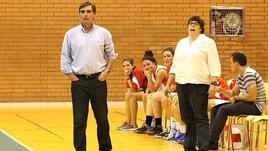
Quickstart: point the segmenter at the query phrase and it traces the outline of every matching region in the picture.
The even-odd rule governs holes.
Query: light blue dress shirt
[[[114,45],[111,34],[108,30],[102,27],[95,25],[94,24],[89,32],[85,32],[81,24],[73,28],[72,28],[66,32],[63,42],[61,54],[61,71],[65,74],[71,73],[89,75],[103,71],[106,67],[109,59],[115,58],[115,54]]]

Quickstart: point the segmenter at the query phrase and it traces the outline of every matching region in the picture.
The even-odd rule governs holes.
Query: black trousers
[[[253,102],[235,102],[237,103],[229,104],[225,104],[213,107],[211,110],[210,132],[210,141],[216,143],[217,143],[219,139],[219,137],[223,129],[225,124],[228,117],[229,116],[248,115],[260,115],[262,114]]]
[[[97,135],[99,146],[99,151],[108,151],[112,150],[112,146],[109,131],[110,128],[107,116],[108,115],[107,100],[107,85],[106,81],[98,81],[97,76],[92,77],[78,76],[79,80],[72,82],[71,87],[72,98],[73,112],[73,117],[74,121],[73,124],[74,146],[77,151],[86,151],[86,133],[87,123],[88,111],[89,101],[91,102],[92,110],[93,110],[97,125]]]
[[[186,126],[186,134],[184,144],[184,150],[187,151],[196,151],[195,145],[196,146],[198,146],[199,150],[202,151],[206,151],[208,150],[209,140],[209,123],[207,111],[208,99],[208,91],[209,85],[199,84],[177,84],[177,91],[179,98],[180,109],[181,115],[182,120],[185,122]]]

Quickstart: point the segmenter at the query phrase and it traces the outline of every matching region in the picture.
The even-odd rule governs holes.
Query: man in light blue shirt
[[[71,82],[72,103],[73,107],[74,131],[74,146],[77,151],[86,151],[86,133],[88,110],[88,105],[90,100],[97,124],[97,131],[99,147],[99,151],[108,151],[112,150],[112,146],[110,138],[109,129],[107,101],[107,85],[106,80],[116,56],[114,49],[114,45],[111,34],[109,31],[102,27],[95,25],[94,23],[96,11],[96,7],[94,3],[88,2],[80,4],[79,13],[81,24],[68,30],[65,35],[63,42],[61,56],[61,71],[70,78]]]

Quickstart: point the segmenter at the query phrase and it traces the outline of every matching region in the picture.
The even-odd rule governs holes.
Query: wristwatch
[[[213,80],[212,80],[210,84],[215,86],[219,86],[218,85],[217,81]]]
[[[106,72],[109,73],[110,73],[110,70],[109,69],[105,69]]]

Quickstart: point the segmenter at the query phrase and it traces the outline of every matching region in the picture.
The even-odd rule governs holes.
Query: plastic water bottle
[[[233,151],[243,151],[242,135],[242,132],[240,128],[236,125],[232,125],[231,129],[232,128],[231,140],[232,140]]]

